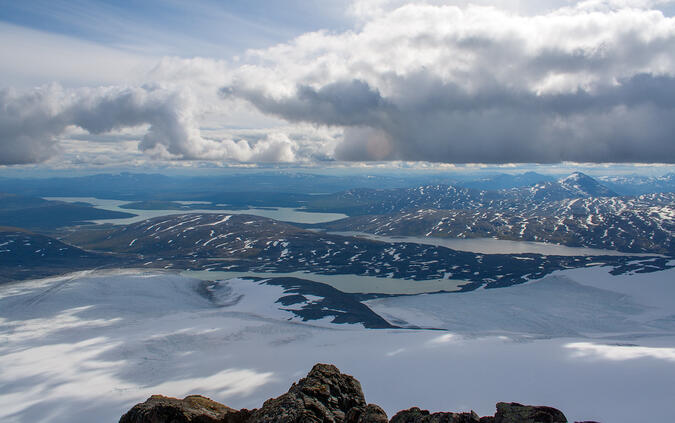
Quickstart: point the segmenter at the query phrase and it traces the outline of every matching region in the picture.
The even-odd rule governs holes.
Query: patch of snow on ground
[[[612,421],[616,423],[642,421],[646,409],[653,421],[668,421],[672,415],[672,382],[675,378],[673,355],[675,336],[640,338],[632,343],[574,337],[515,343],[505,329],[500,336],[469,338],[456,333],[420,330],[365,330],[353,325],[321,325],[288,320],[265,302],[276,300],[281,288],[239,279],[206,291],[206,282],[169,274],[122,274],[82,272],[74,276],[0,285],[0,422],[115,422],[129,407],[155,393],[180,397],[197,392],[236,408],[256,408],[267,398],[280,395],[317,362],[330,362],[360,379],[368,401],[382,405],[390,416],[396,411],[415,405],[435,411],[475,409],[481,415],[493,414],[496,401],[510,401],[550,405],[562,409],[570,420]],[[225,285],[232,289],[228,295],[216,295]],[[221,302],[233,296],[244,295],[239,301]],[[627,302],[628,311],[641,308]],[[466,313],[481,314],[479,308]],[[589,292],[575,285],[582,294]],[[535,288],[540,281],[526,286]]]

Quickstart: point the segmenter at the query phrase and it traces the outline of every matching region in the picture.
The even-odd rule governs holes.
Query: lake
[[[626,253],[610,250],[581,247],[572,247],[556,244],[540,242],[503,240],[491,238],[480,238],[466,239],[408,236],[383,236],[360,232],[348,232],[328,232],[331,234],[358,237],[391,243],[413,243],[445,247],[460,251],[464,251],[485,254],[513,254],[532,253],[546,255],[569,256],[596,256],[600,255],[613,256],[646,256],[653,257],[658,255],[654,254]]]
[[[346,218],[346,214],[309,212],[299,209],[283,207],[273,207],[262,209],[253,208],[245,210],[231,210],[226,208],[218,209],[197,209],[175,210],[168,209],[152,210],[142,210],[122,208],[123,205],[130,204],[129,201],[94,198],[92,197],[43,197],[47,200],[70,202],[82,202],[90,204],[95,207],[101,209],[135,214],[137,216],[126,218],[94,220],[95,224],[105,224],[124,225],[162,216],[192,213],[231,214],[243,214],[259,216],[287,222],[310,224],[324,223]],[[182,204],[211,204],[206,202],[182,201],[175,201]]]

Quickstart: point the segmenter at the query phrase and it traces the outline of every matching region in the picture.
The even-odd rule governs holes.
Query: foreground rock
[[[516,403],[497,403],[497,412],[494,419],[494,423],[509,423],[532,422],[552,423],[568,421],[562,412],[552,407],[539,407],[527,406]]]
[[[377,405],[367,404],[359,382],[351,376],[341,373],[335,366],[326,364],[316,364],[307,376],[291,386],[288,392],[276,398],[267,400],[260,409],[250,410],[236,410],[199,395],[189,396],[184,399],[170,398],[155,394],[145,402],[136,405],[120,418],[120,423],[312,423],[326,422],[345,423],[385,423],[389,421],[385,412]],[[513,403],[498,403],[496,416],[480,417],[474,412],[464,413],[443,412],[434,414],[416,407],[399,412],[391,419],[391,423],[566,423],[567,419],[562,412],[554,408],[530,406]]]
[[[233,409],[202,396],[196,395],[189,396],[184,399],[179,399],[166,397],[159,395],[153,395],[145,402],[135,406],[120,419],[120,423],[125,422],[129,423],[136,422],[158,423],[189,422],[207,423],[228,422],[235,422],[239,420],[227,418],[239,416],[241,411]]]

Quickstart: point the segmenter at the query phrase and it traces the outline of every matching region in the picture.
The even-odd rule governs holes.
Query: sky
[[[667,0],[552,0],[490,1],[321,0],[142,1],[0,1],[0,167],[7,169],[150,168],[154,167],[289,166],[321,167],[374,165],[443,167],[476,164],[508,168],[527,164],[613,166],[675,170],[675,2]]]

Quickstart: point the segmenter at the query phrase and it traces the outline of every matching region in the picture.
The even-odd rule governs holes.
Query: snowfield
[[[328,319],[304,322],[276,302],[284,289],[241,278],[214,283],[172,274],[132,270],[115,272],[81,272],[63,277],[0,285],[0,422],[116,422],[127,409],[155,393],[180,397],[197,392],[236,408],[259,406],[265,399],[282,393],[317,362],[329,362],[360,379],[368,401],[382,405],[388,414],[415,405],[433,410],[476,410],[480,415],[493,414],[496,401],[510,401],[551,405],[564,411],[570,420],[594,420],[617,423],[642,421],[646,415],[652,421],[668,421],[672,416],[672,399],[675,392],[675,271],[613,277],[601,268],[567,270],[525,285],[467,293],[406,296],[368,301],[372,309],[394,322],[449,330],[365,329],[360,325],[335,325]],[[307,302],[321,299],[307,296]]]
[[[652,335],[675,334],[675,269],[655,273],[613,276],[601,267],[587,269],[577,269],[560,271],[541,279],[503,289],[478,290],[461,294],[437,294],[387,298],[371,300],[365,303],[375,312],[396,326],[445,329],[469,335],[509,334],[514,337],[558,337],[569,336],[602,337],[612,336],[627,339]]]

